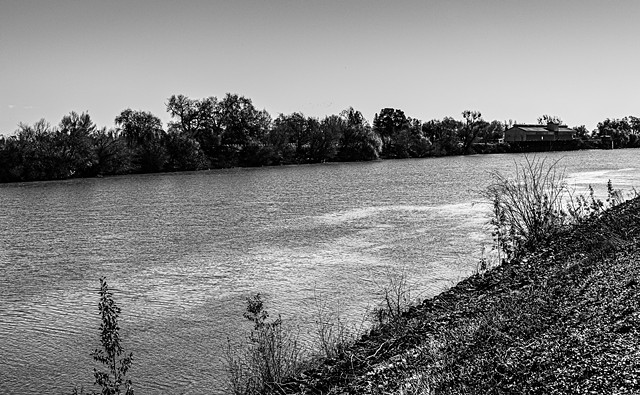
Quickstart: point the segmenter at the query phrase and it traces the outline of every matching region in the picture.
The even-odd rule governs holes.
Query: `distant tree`
[[[458,133],[462,146],[462,153],[470,153],[472,145],[475,139],[480,135],[484,128],[486,128],[487,124],[482,118],[481,112],[476,111],[466,110],[462,113],[464,120],[463,126],[459,129]]]
[[[627,121],[631,128],[630,132],[629,137],[628,147],[633,147],[635,148],[640,147],[640,118],[633,116],[626,117]]]
[[[95,160],[96,162],[94,168],[96,175],[108,175],[129,173],[131,166],[131,151],[124,139],[119,137],[117,131],[113,129],[102,128],[96,131],[93,136],[93,147]]]
[[[170,132],[182,134],[197,141],[200,145],[200,147],[210,161],[215,161],[220,154],[220,148],[222,144],[222,130],[218,123],[215,111],[218,103],[217,98],[213,96],[199,100],[191,99],[182,95],[173,95],[168,99],[167,106],[167,111],[175,121],[170,122],[168,128]]]
[[[387,154],[390,157],[398,158],[421,157],[428,156],[431,152],[432,148],[430,140],[424,136],[422,128],[422,123],[419,119],[406,118],[405,126],[400,129],[395,131]]]
[[[363,116],[361,112],[357,111],[350,107],[342,112],[341,116],[344,120],[346,124],[341,137],[339,151],[338,155],[341,160],[348,161],[356,161],[373,160],[378,158],[382,145],[380,137],[372,131],[370,126]]]
[[[629,116],[625,118],[631,129],[631,134],[640,135],[640,118],[633,116]]]
[[[81,176],[93,175],[94,171],[92,168],[95,163],[95,159],[93,155],[93,147],[92,138],[97,128],[91,119],[88,113],[79,114],[72,111],[70,114],[63,117],[59,125],[56,135],[56,144],[59,151],[58,154],[59,166],[70,176]]]
[[[441,120],[432,120],[423,124],[422,129],[424,135],[432,141],[435,155],[450,155],[460,153],[462,144],[459,138],[459,131],[463,128],[463,123],[450,117],[446,117]]]
[[[16,148],[20,151],[21,173],[21,179],[26,181],[39,180],[64,179],[74,175],[74,163],[80,158],[75,154],[82,150],[76,150],[72,143],[74,140],[70,135],[61,133],[57,128],[52,128],[49,123],[43,119],[31,125],[21,123],[16,134]]]
[[[558,116],[554,115],[548,115],[546,114],[541,116],[537,119],[538,123],[538,124],[545,125],[549,123],[559,124],[563,124],[563,123],[562,119]]]
[[[637,143],[637,132],[633,127],[628,117],[620,119],[607,119],[597,124],[597,132],[599,136],[609,136],[613,140],[614,148],[623,148],[633,146]]]
[[[326,116],[320,123],[314,119],[310,125],[310,138],[309,157],[312,162],[318,162],[331,161],[335,159],[338,151],[338,146],[343,134],[346,129],[347,125],[344,119],[336,115]]]
[[[164,145],[164,140],[166,133],[162,128],[162,122],[155,116],[149,112],[137,111],[127,109],[115,118],[115,123],[118,128],[120,133],[127,143],[132,152],[132,171],[146,173],[162,171],[167,160],[167,154]]]
[[[584,124],[573,128],[576,132],[576,137],[581,139],[585,139],[589,137],[590,133]]]
[[[275,150],[284,158],[286,162],[292,162],[301,163],[306,161],[308,146],[310,139],[309,121],[302,113],[293,113],[289,115],[280,114],[274,121],[270,133],[269,142],[273,145]]]
[[[161,120],[150,112],[138,111],[130,109],[124,109],[115,119],[115,123],[119,130],[120,134],[125,140],[129,146],[133,148],[147,144],[161,139],[165,133],[163,129]]]
[[[8,137],[0,137],[0,183],[20,181],[24,179],[24,159],[23,150],[16,136],[12,136]]]
[[[55,156],[53,149],[53,132],[49,123],[42,119],[36,122],[32,126],[24,123],[20,123],[16,132],[16,136],[7,141],[7,155],[11,155],[13,169],[12,173],[21,180],[36,180],[47,179],[50,171],[55,170],[51,167]]]
[[[209,163],[205,155],[201,149],[198,141],[186,134],[173,131],[165,135],[164,144],[166,151],[166,162],[163,168],[168,171],[181,171],[207,169]]]
[[[381,154],[384,156],[406,157],[408,149],[408,137],[411,133],[408,133],[409,126],[409,120],[402,110],[390,108],[383,108],[380,113],[374,115],[373,130],[381,138],[382,144]]]
[[[485,142],[495,142],[504,137],[504,132],[506,128],[505,124],[500,121],[494,120],[489,123],[483,130],[483,138]]]
[[[254,106],[251,99],[235,94],[227,93],[225,97],[216,104],[215,109],[215,116],[218,126],[222,129],[223,137],[223,144],[244,145],[253,142],[260,142],[264,141],[271,123],[271,118],[265,110],[259,111]]]

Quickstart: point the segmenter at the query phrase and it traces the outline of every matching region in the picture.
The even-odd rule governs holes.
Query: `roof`
[[[546,133],[553,132],[548,127],[548,125],[532,124],[516,124],[511,128],[517,128],[527,132]],[[575,132],[575,129],[569,128],[565,125],[559,125],[557,131],[560,132]]]

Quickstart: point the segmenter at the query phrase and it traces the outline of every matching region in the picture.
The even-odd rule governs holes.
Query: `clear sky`
[[[453,0],[295,0],[182,0],[0,0],[0,133],[13,134],[19,122],[32,123],[42,118],[54,124],[71,111],[87,111],[98,126],[112,127],[114,118],[126,108],[151,112],[167,123],[166,100],[174,93],[196,98],[236,93],[249,97],[259,109],[266,109],[273,117],[301,110],[305,115],[322,117],[352,106],[371,120],[382,107],[400,108],[409,116],[425,121],[450,115],[460,119],[462,110],[480,110],[486,120],[515,120],[521,123],[535,122],[541,114],[559,115],[570,126],[584,124],[592,130],[600,120],[640,114],[640,0],[605,1]]]

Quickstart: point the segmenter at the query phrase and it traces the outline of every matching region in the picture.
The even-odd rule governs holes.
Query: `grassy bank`
[[[609,210],[601,216],[562,230],[539,241],[525,254],[492,270],[472,276],[449,290],[410,309],[396,322],[379,327],[321,366],[279,386],[276,392],[315,394],[367,393],[382,394],[404,394],[611,393],[640,393],[640,261],[640,199],[636,198]]]

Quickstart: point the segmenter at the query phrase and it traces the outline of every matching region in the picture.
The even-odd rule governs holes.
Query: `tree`
[[[60,166],[65,168],[65,172],[70,176],[86,176],[93,172],[92,168],[94,164],[92,136],[96,130],[96,126],[91,119],[88,113],[79,114],[73,111],[68,115],[64,116],[61,121],[56,136]]]
[[[170,122],[168,128],[170,132],[180,133],[190,138],[194,139],[199,143],[202,150],[210,160],[215,161],[219,153],[220,147],[222,143],[222,130],[218,124],[215,111],[218,103],[217,98],[213,96],[199,100],[190,99],[182,95],[172,95],[167,102],[167,110],[172,118],[176,118],[176,122]]]
[[[360,112],[350,107],[342,112],[341,116],[344,120],[346,124],[340,142],[340,147],[338,155],[342,161],[354,161],[373,160],[378,158],[382,146],[382,142],[379,136],[373,132],[371,128]]]
[[[396,147],[406,150],[406,155],[402,157],[425,157],[429,155],[432,150],[432,145],[430,140],[423,135],[422,122],[418,119],[407,118],[407,128],[403,129],[402,136],[398,136],[398,142],[396,143]],[[398,154],[397,149],[396,152]]]
[[[225,97],[216,104],[215,109],[215,118],[222,131],[222,143],[241,146],[253,142],[263,142],[266,136],[271,122],[271,118],[265,110],[259,111],[253,105],[251,99],[235,94],[227,93]]]
[[[545,125],[549,123],[559,124],[557,125],[563,124],[563,123],[562,119],[558,116],[545,114],[543,115],[537,119],[538,124]]]
[[[131,152],[124,139],[119,137],[117,131],[112,129],[103,128],[96,131],[93,136],[93,146],[95,161],[94,169],[96,175],[107,175],[127,173],[130,169],[131,165]]]
[[[390,108],[383,108],[380,113],[374,115],[373,127],[373,131],[377,133],[380,137],[382,142],[382,148],[381,152],[383,156],[394,156],[399,152],[406,152],[407,148],[406,143],[407,131],[409,128],[409,120],[402,110]],[[398,142],[399,139],[404,140],[400,147],[394,147]],[[406,157],[401,154],[400,157]],[[402,133],[402,137],[398,136]]]
[[[132,152],[132,167],[134,171],[146,173],[151,172],[157,172],[162,170],[167,159],[166,150],[163,144],[163,140],[166,134],[162,127],[162,123],[160,119],[149,112],[137,111],[126,109],[121,112],[115,119],[115,123]]]
[[[309,119],[310,130],[309,157],[311,162],[321,162],[333,160],[337,154],[338,144],[346,127],[345,121],[337,115],[326,116],[320,123],[317,119]]]
[[[0,136],[0,183],[9,182],[13,182],[22,180],[24,176],[24,156],[18,140],[15,136],[5,138]]]
[[[16,155],[11,155],[17,160],[14,164],[15,168],[15,172],[19,173],[20,180],[36,180],[47,179],[54,172],[58,170],[52,166],[56,157],[53,151],[53,131],[49,123],[42,119],[32,125],[20,123],[16,132],[16,137],[10,146],[14,151]]]
[[[621,148],[628,147],[633,139],[630,137],[636,133],[630,123],[627,117],[620,119],[607,119],[597,124],[598,135],[602,137],[607,136],[611,137],[615,148]]]
[[[459,137],[462,144],[462,153],[470,153],[472,145],[477,136],[481,133],[483,129],[487,124],[482,118],[481,112],[476,111],[466,110],[462,113],[464,120],[463,127],[459,129]]]
[[[165,138],[165,145],[167,156],[167,161],[165,165],[165,170],[172,171],[198,170],[208,168],[208,162],[204,154],[200,148],[200,143],[193,138],[185,134],[174,132],[169,132]]]
[[[120,133],[130,147],[134,148],[140,146],[156,141],[162,138],[164,134],[162,127],[162,123],[160,119],[149,112],[139,111],[135,111],[131,109],[124,109],[115,119],[115,124],[119,129]]]
[[[436,156],[437,155],[451,155],[459,152],[461,143],[459,139],[458,132],[464,126],[461,122],[450,117],[445,117],[442,121],[438,120],[432,120],[423,124],[422,129],[424,135],[432,140]]]
[[[280,114],[274,121],[270,133],[269,141],[273,144],[275,149],[282,157],[294,162],[301,163],[306,161],[307,157],[307,151],[310,138],[308,119],[301,113],[293,113],[289,115]]]
[[[580,138],[581,139],[586,139],[589,137],[590,133],[584,124],[573,128],[576,132],[576,137]]]
[[[485,142],[495,142],[499,140],[504,137],[505,125],[504,123],[500,121],[494,120],[487,124],[485,128],[483,128],[483,138]]]

